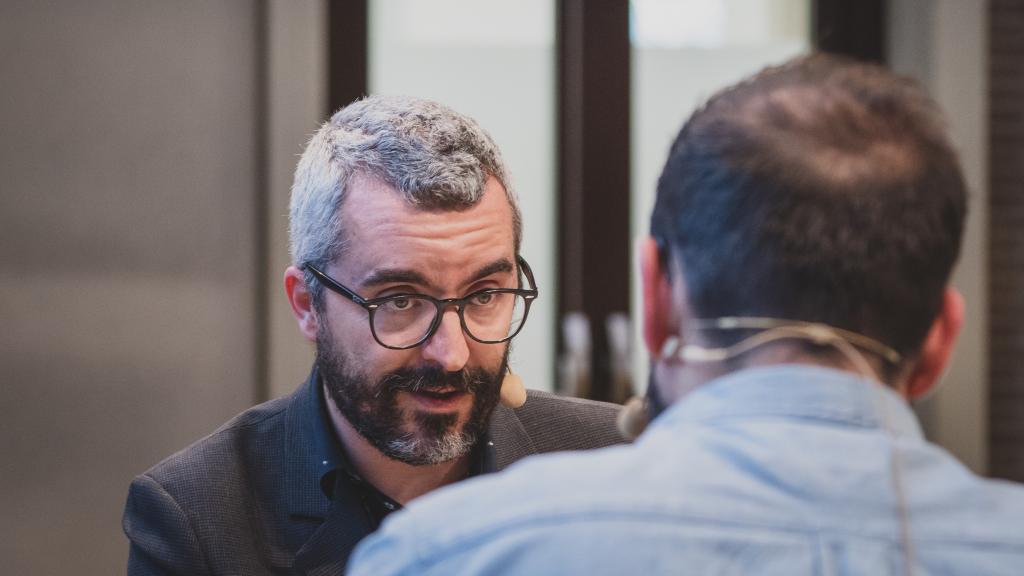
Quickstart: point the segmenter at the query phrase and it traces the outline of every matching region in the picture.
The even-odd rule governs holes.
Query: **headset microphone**
[[[795,339],[808,341],[818,346],[832,346],[845,357],[861,376],[882,386],[882,382],[861,351],[872,352],[895,367],[902,361],[901,355],[892,348],[864,335],[820,323],[756,317],[723,317],[714,319],[699,319],[689,323],[690,328],[697,331],[759,330],[760,331],[728,347],[710,348],[685,343],[680,336],[672,336],[667,339],[658,356],[658,360],[669,362],[709,363],[729,360],[772,342]],[[897,439],[887,411],[878,394],[872,394],[872,399],[884,430],[889,438],[892,484],[896,497],[896,510],[902,546],[905,575],[914,575],[914,552],[907,501],[902,473],[902,461],[897,451]],[[655,384],[652,380],[648,385],[647,397],[643,400],[634,397],[620,411],[617,422],[620,432],[628,439],[634,439],[642,433],[648,422],[663,409]]]

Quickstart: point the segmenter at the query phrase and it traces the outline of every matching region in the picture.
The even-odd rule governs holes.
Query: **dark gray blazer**
[[[330,500],[320,486],[323,462],[312,445],[318,427],[328,426],[315,370],[306,383],[290,396],[265,403],[244,412],[207,437],[151,468],[131,483],[122,525],[130,541],[129,576],[165,574],[200,575],[341,574],[354,546],[371,531],[355,495],[342,492]],[[614,424],[619,406],[530,391],[526,404],[514,410],[498,405],[491,419],[489,432],[493,447],[493,467],[499,470],[528,455],[552,451],[597,448],[623,442]]]

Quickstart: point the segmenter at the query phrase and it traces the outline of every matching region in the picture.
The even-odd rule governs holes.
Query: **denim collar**
[[[817,366],[797,364],[781,364],[739,370],[705,383],[676,403],[652,423],[652,430],[692,422],[718,422],[730,419],[744,419],[766,417],[780,417],[824,421],[865,428],[886,428],[898,436],[921,438],[922,433],[916,418],[904,399],[887,386],[850,372]]]

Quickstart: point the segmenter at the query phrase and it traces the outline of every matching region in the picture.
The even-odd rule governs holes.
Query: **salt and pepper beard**
[[[387,457],[412,465],[429,465],[450,461],[469,453],[486,430],[490,416],[499,400],[501,383],[506,369],[509,349],[507,343],[500,367],[494,372],[481,368],[465,369],[448,373],[438,366],[400,369],[387,374],[372,382],[369,375],[349,365],[335,346],[329,327],[321,320],[318,327],[316,361],[319,373],[333,401],[341,413],[357,432]],[[414,411],[409,419],[397,401],[398,392],[452,390],[471,394],[473,403],[467,422],[458,430],[458,413],[437,413]]]

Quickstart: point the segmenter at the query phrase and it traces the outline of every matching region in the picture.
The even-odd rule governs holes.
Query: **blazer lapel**
[[[336,442],[322,406],[319,378],[315,367],[307,382],[296,394],[286,413],[285,465],[280,472],[283,476],[286,517],[281,519],[287,528],[283,531],[286,543],[283,549],[270,560],[276,565],[291,568],[293,574],[341,574],[349,555],[356,543],[370,532],[360,504],[352,491],[340,486],[335,491],[335,500],[329,499],[320,484],[323,474],[339,465],[331,443]],[[343,474],[334,474],[337,482]]]
[[[516,461],[537,452],[529,435],[514,410],[503,405],[499,404],[494,411],[490,422],[489,431],[490,440],[493,444],[495,463],[495,470],[499,471]]]
[[[293,569],[294,573],[315,576],[330,574],[336,576],[344,573],[344,569],[348,559],[356,544],[371,533],[372,529],[368,524],[357,496],[352,489],[339,488],[336,492],[336,499],[330,513],[321,525],[297,552]]]

